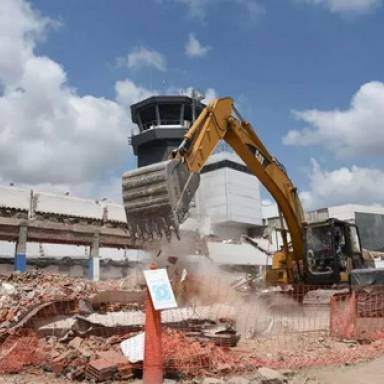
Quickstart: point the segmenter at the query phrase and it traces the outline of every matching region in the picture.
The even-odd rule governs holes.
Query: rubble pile
[[[27,330],[8,337],[4,343],[0,346],[0,373],[16,373],[21,371],[24,367],[40,365],[46,357],[46,351],[44,347],[44,342],[40,340],[33,332]]]
[[[14,373],[22,371],[29,367],[35,367],[72,380],[92,380],[97,382],[129,379],[141,375],[143,366],[143,341],[138,348],[141,352],[133,358],[123,347],[128,344],[134,344],[133,340],[143,340],[143,331],[145,316],[143,309],[145,290],[128,285],[126,280],[95,283],[80,279],[75,279],[60,275],[42,274],[33,272],[22,274],[16,273],[0,281],[0,373]],[[162,311],[161,316],[163,327],[163,361],[166,374],[180,377],[219,376],[252,372],[261,367],[298,369],[304,367],[354,363],[376,357],[384,354],[384,333],[377,335],[376,340],[360,342],[348,340],[337,341],[329,337],[328,330],[321,335],[308,331],[279,333],[279,337],[240,337],[236,330],[236,313],[231,305],[219,303],[189,306]],[[289,319],[290,314],[283,313],[281,321]],[[300,321],[301,317],[294,317],[294,321]]]
[[[19,321],[34,308],[43,302],[48,302],[60,298],[81,297],[92,290],[90,283],[81,280],[74,284],[72,279],[60,276],[50,275],[45,275],[31,273],[25,274],[12,274],[6,279],[2,279],[2,283],[0,289],[0,327],[4,329],[13,325]]]
[[[92,379],[99,381],[130,378],[135,372],[142,370],[142,361],[131,363],[122,353],[120,343],[131,338],[142,331],[146,319],[143,311],[144,297],[144,290],[127,289],[127,281],[107,281],[96,283],[61,275],[45,274],[37,272],[29,272],[24,274],[16,273],[2,279],[0,285],[0,372],[7,373],[18,372],[29,366],[39,367],[45,370],[73,380]],[[231,347],[236,345],[240,336],[233,330],[231,321],[216,321],[214,313],[229,314],[229,307],[217,305],[162,311],[162,322],[172,328],[164,332],[163,340],[166,366],[169,372],[185,375],[196,375],[210,368],[220,371],[230,366],[234,369],[236,361],[216,345]]]
[[[78,280],[61,275],[42,274],[37,272],[31,272],[23,274],[15,273],[3,279],[0,288],[0,327],[3,329],[11,326],[19,321],[34,308],[38,305],[44,302],[48,302],[62,298],[68,299],[75,298],[80,299],[96,291],[93,283],[78,279]]]
[[[62,375],[72,380],[81,380],[85,378],[93,379],[100,381],[115,379],[125,379],[133,376],[135,372],[139,374],[142,368],[143,361],[131,362],[123,354],[120,347],[120,342],[133,336],[131,333],[126,335],[115,336],[108,338],[93,336],[82,338],[77,336],[68,342],[61,341],[53,337],[47,338],[46,342],[50,349],[48,361],[44,368],[54,372],[58,375]],[[167,330],[163,334],[163,340],[164,366],[167,374],[187,376],[199,376],[212,370],[219,374],[225,371],[237,371],[243,367],[239,364],[241,359],[236,354],[232,354],[228,349],[223,349],[208,341],[202,342],[187,336],[181,331]]]
[[[98,381],[105,381],[113,378],[118,379],[124,379],[132,377],[134,365],[130,363],[120,350],[119,343],[122,337],[102,338],[104,337],[91,336],[83,338],[77,336],[69,341],[61,341],[54,337],[47,338],[46,342],[49,346],[50,350],[49,357],[44,368],[49,371],[53,371],[57,376],[64,376],[72,380],[82,380],[85,378],[94,379]]]
[[[164,358],[164,365],[168,372],[173,372],[187,376],[203,376],[210,373],[222,374],[228,372],[242,372],[247,366],[247,357],[232,352],[230,348],[217,346],[214,342],[198,340],[192,337],[186,336],[184,332],[169,329],[163,334],[162,343]]]
[[[0,335],[22,322],[21,327],[27,322],[26,318],[34,309],[36,313],[43,309],[45,313],[40,313],[40,317],[47,317],[56,313],[61,315],[78,313],[90,311],[108,312],[136,308],[140,308],[140,303],[130,300],[126,303],[120,300],[112,301],[113,297],[118,295],[122,296],[121,290],[125,283],[123,280],[113,280],[105,282],[96,283],[81,279],[71,278],[65,275],[49,274],[38,272],[14,273],[6,277],[0,275]],[[102,297],[103,301],[97,296],[102,292]],[[56,309],[57,304],[61,307]]]
[[[80,378],[84,376],[85,368],[90,358],[95,356],[96,351],[110,350],[110,346],[104,339],[91,336],[84,340],[75,336],[82,331],[76,329],[77,321],[76,316],[93,313],[112,313],[116,311],[129,311],[141,309],[143,305],[143,290],[124,290],[127,284],[126,280],[114,280],[96,283],[81,279],[72,278],[62,275],[49,274],[37,272],[17,273],[0,277],[0,373],[12,373],[21,371],[24,367],[33,366],[39,366],[57,373]]]

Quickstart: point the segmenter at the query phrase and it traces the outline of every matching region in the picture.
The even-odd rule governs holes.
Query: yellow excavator
[[[363,276],[369,279],[367,272],[375,274],[374,269],[368,268],[362,253],[358,228],[354,224],[334,219],[319,223],[307,224],[297,190],[281,163],[267,150],[249,122],[245,121],[235,107],[233,99],[228,97],[214,100],[208,104],[185,134],[180,146],[171,153],[169,160],[150,165],[126,172],[123,176],[123,197],[130,236],[138,242],[147,242],[165,236],[169,240],[173,232],[179,238],[179,226],[187,217],[190,204],[199,184],[199,173],[222,139],[229,144],[275,199],[281,214],[281,227],[288,231],[282,230],[283,248],[273,255],[272,267],[267,271],[266,282],[272,285],[305,284],[330,286],[348,281],[353,270],[364,270]]]

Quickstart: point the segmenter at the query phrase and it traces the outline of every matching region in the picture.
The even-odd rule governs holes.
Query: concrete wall
[[[76,259],[85,259],[89,257],[90,251],[90,247],[84,246],[61,244],[52,244],[28,242],[26,253],[28,259],[41,258],[47,257],[57,258],[59,259],[64,257]],[[102,247],[100,249],[100,259],[122,260],[126,259],[132,262],[136,262],[139,260],[145,260],[144,252],[139,250],[130,250]],[[0,241],[0,257],[14,257],[15,249],[15,243],[13,242]]]
[[[86,278],[89,276],[88,265],[88,259],[77,259],[64,257],[66,258],[57,259],[51,258],[29,259],[27,263],[27,272],[37,270],[43,271],[49,273],[59,273],[74,277]],[[138,265],[138,264],[124,260],[126,261],[101,260],[100,265],[100,280],[124,278],[135,271]],[[0,257],[0,274],[6,275],[14,272],[14,258]]]
[[[129,250],[99,247],[99,256],[95,260],[90,258],[90,247],[60,244],[43,244],[28,242],[26,252],[26,270],[29,271],[37,269],[52,273],[62,273],[74,277],[89,277],[90,271],[90,261],[96,262],[100,261],[100,279],[117,278],[121,278],[128,275],[130,269],[139,264],[148,265],[151,261],[149,255],[143,251],[137,250]],[[15,271],[15,243],[11,242],[0,241],[0,274],[7,274]]]
[[[248,226],[255,226],[262,225],[262,220],[260,190],[260,184],[255,176],[241,171],[230,168],[221,168],[205,173],[201,174],[201,182],[198,190],[196,202],[197,206],[197,215],[201,223],[200,230],[205,234],[216,234],[220,233],[228,238],[236,237],[245,232]],[[210,164],[227,159],[242,164],[241,161],[235,154],[224,152],[212,156],[208,164]]]
[[[219,242],[208,242],[207,245],[209,250],[210,258],[215,264],[222,265],[258,265],[260,266],[271,265],[271,257],[267,255],[251,245],[246,243],[238,244],[227,244]]]
[[[374,251],[384,251],[384,215],[380,214],[365,213],[359,212],[355,212],[355,221],[359,228],[361,239],[362,247]]]
[[[321,209],[314,211],[306,212],[305,215],[307,222],[311,223],[324,221],[330,218],[329,213],[328,207],[323,209]],[[337,216],[332,216],[335,217]]]
[[[340,205],[342,206],[338,206],[330,207],[328,209],[328,214],[329,218],[334,218],[347,221],[354,222],[355,217],[355,213],[354,206],[352,205]]]

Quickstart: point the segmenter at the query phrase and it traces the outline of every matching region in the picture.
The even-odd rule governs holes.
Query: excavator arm
[[[298,261],[302,258],[304,250],[303,228],[304,216],[297,189],[292,182],[281,164],[269,152],[248,122],[244,121],[234,107],[234,101],[230,98],[221,98],[213,101],[205,108],[191,127],[186,133],[183,141],[177,150],[172,153],[172,160],[159,163],[128,172],[123,177],[123,198],[125,205],[129,229],[133,237],[142,239],[158,237],[164,232],[169,239],[172,230],[178,234],[178,226],[186,216],[189,204],[198,186],[197,175],[205,165],[209,157],[214,151],[221,140],[226,141],[234,150],[275,199],[285,219],[292,243],[292,255],[299,269]]]

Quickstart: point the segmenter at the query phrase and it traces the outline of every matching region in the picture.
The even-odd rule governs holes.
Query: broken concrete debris
[[[121,350],[125,357],[132,363],[136,363],[144,360],[145,332],[141,332],[134,336],[121,342],[120,345]]]
[[[97,359],[91,361],[86,368],[86,377],[90,379],[94,379],[98,382],[101,381],[105,381],[112,378],[118,367],[113,363],[109,361],[102,359]]]
[[[39,366],[43,369],[74,380],[91,379],[99,381],[128,378],[132,376],[134,371],[142,369],[143,354],[128,359],[125,347],[136,340],[144,340],[142,331],[145,319],[143,311],[144,291],[121,289],[124,283],[116,281],[95,283],[79,279],[74,279],[61,275],[52,275],[32,272],[21,274],[16,272],[1,281],[0,308],[0,317],[2,321],[0,329],[1,352],[0,357],[0,372],[17,372],[29,366]],[[195,308],[184,308],[162,312],[163,325],[173,328],[164,332],[163,340],[166,363],[172,372],[182,371],[184,365],[190,365],[185,374],[197,374],[207,366],[216,366],[219,371],[223,352],[215,345],[236,345],[238,336],[228,323],[217,323],[212,313],[228,312],[228,308],[217,306],[213,312],[211,306]],[[186,363],[191,357],[193,364]]]
[[[143,327],[145,319],[143,310],[144,292],[134,287],[129,288],[121,281],[107,281],[95,283],[79,279],[74,279],[60,275],[33,273],[15,274],[1,280],[0,309],[0,373],[14,373],[33,367],[73,380],[88,380],[110,382],[114,380],[124,380],[142,375],[144,338]],[[289,380],[292,372],[286,369],[298,369],[304,367],[357,362],[384,354],[384,332],[374,341],[362,343],[357,341],[332,340],[326,332],[316,337],[305,332],[296,333],[285,345],[283,339],[268,337],[253,339],[241,338],[238,330],[242,329],[240,324],[236,322],[236,309],[230,305],[219,302],[208,306],[206,300],[203,305],[195,305],[162,311],[163,334],[162,339],[164,369],[166,374],[172,377],[205,378],[213,382],[246,383],[281,384]],[[251,374],[251,378],[244,379],[243,374]],[[297,313],[293,319],[299,320]]]
[[[258,373],[260,374],[261,382],[261,384],[280,384],[287,383],[287,379],[279,372],[275,370],[271,369],[267,367],[262,367],[258,369]]]
[[[225,384],[224,380],[215,378],[204,378],[202,382],[202,384]]]
[[[249,384],[250,382],[251,381],[243,377],[239,376],[234,376],[236,377],[229,378],[226,383],[227,384]]]
[[[15,295],[17,291],[15,287],[11,284],[4,282],[2,282],[0,286],[0,295],[5,296],[11,296]]]

